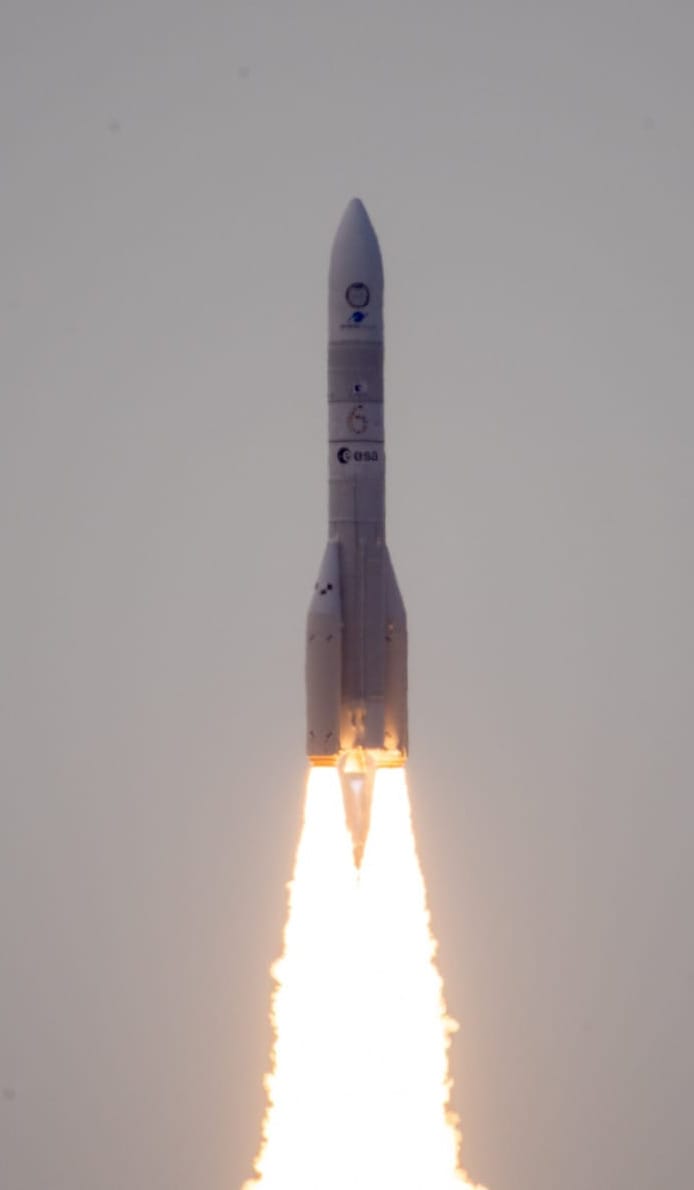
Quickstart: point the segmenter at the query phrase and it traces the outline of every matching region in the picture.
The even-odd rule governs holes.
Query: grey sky
[[[453,1059],[467,1168],[493,1190],[644,1190],[691,1181],[692,1005],[693,461],[692,365],[694,8],[683,0],[558,2],[190,3],[5,0],[0,18],[0,504],[2,576],[2,761],[0,855],[0,1178],[4,1190],[230,1190],[248,1174],[258,1138],[268,1043],[269,964],[279,948],[303,791],[303,622],[325,535],[325,302],[329,244],[347,199],[360,194],[378,231],[385,263],[389,540],[411,627],[411,780],[419,841],[451,1009],[462,1023]]]

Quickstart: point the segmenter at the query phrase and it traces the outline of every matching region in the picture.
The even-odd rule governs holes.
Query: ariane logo
[[[370,292],[367,285],[362,282],[356,282],[350,284],[345,292],[345,296],[348,303],[353,309],[361,309],[369,304],[370,296]]]
[[[352,387],[352,394],[355,396],[364,396],[368,394],[368,385],[364,380],[359,382],[355,382]]]
[[[378,462],[378,450],[357,450],[352,452],[348,447],[341,447],[337,452],[337,459],[342,464],[347,464],[352,460],[356,462]]]

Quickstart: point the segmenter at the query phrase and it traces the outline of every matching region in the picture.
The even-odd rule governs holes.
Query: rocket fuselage
[[[361,748],[375,754],[374,763],[403,763],[407,749],[407,664],[406,615],[385,542],[385,465],[383,407],[383,272],[378,242],[363,205],[355,198],[347,207],[333,245],[329,277],[328,406],[329,475],[329,538],[308,615],[306,679],[307,687],[307,752],[315,763],[331,763]]]

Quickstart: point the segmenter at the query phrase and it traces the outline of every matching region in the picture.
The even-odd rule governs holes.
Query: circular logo
[[[349,462],[351,457],[351,452],[348,447],[343,447],[338,450],[337,455],[338,460],[341,464],[345,464]]]
[[[362,434],[367,429],[368,423],[363,405],[359,404],[353,408],[347,419],[347,423],[350,430],[356,434]]]
[[[353,309],[360,309],[368,305],[370,298],[370,293],[366,284],[362,282],[357,282],[349,285],[346,291],[345,296],[348,303]]]

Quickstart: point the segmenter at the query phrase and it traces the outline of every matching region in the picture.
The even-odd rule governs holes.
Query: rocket
[[[307,753],[312,764],[339,766],[346,797],[369,785],[375,767],[404,764],[407,752],[407,617],[385,540],[385,468],[383,402],[383,270],[379,243],[363,203],[356,197],[347,206],[335,236],[330,261],[328,295],[328,539],[308,612],[306,653]]]

